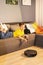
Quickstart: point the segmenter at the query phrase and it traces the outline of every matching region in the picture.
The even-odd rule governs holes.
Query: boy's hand
[[[24,39],[25,42],[27,42],[27,39]]]

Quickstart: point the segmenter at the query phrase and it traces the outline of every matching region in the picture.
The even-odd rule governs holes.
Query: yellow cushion
[[[32,25],[34,28],[36,32],[36,34],[43,34],[43,30],[35,21]]]
[[[32,25],[35,30],[37,29],[38,25],[35,21]]]

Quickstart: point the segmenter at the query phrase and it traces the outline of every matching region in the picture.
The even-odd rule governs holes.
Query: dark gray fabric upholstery
[[[28,37],[28,42],[27,43],[24,41],[23,40],[21,46],[20,44],[20,40],[17,38],[12,38],[14,37],[5,39],[0,39],[0,55],[6,54],[11,52],[19,50],[24,48],[29,47],[34,45],[35,34],[29,34]],[[19,47],[19,45],[20,45],[20,46]]]
[[[34,41],[35,46],[43,47],[43,34],[36,34],[35,39],[35,43]]]

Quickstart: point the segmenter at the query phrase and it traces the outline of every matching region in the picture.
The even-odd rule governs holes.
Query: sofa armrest
[[[34,42],[35,46],[42,47],[43,47],[43,34],[36,34],[35,37],[35,44]]]

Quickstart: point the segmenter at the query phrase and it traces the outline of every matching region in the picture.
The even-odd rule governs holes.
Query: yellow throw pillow
[[[37,29],[38,25],[35,21],[32,25],[35,30]]]

